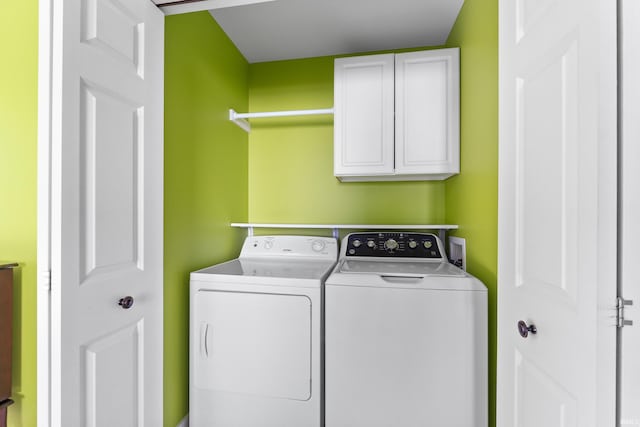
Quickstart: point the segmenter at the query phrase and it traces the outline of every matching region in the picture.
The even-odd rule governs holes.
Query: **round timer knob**
[[[432,242],[427,240],[426,242],[425,240],[423,244],[426,249],[430,249],[432,246]]]
[[[316,252],[320,252],[324,250],[326,245],[324,241],[320,240],[314,240],[312,243],[312,250]]]
[[[396,240],[393,239],[389,239],[384,243],[384,247],[389,250],[394,250],[398,248],[398,244]]]
[[[361,241],[357,239],[352,242],[353,246],[353,247],[357,248],[361,246]]]
[[[375,246],[375,241],[371,240],[370,239],[367,243],[367,246],[370,248],[374,248]]]
[[[413,240],[409,241],[408,244],[409,248],[414,249],[417,247],[417,242]]]

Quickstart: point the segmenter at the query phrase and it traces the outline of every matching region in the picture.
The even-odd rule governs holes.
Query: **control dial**
[[[409,248],[414,249],[417,247],[417,242],[413,240],[409,241],[408,244]]]
[[[357,239],[352,242],[353,246],[353,247],[357,248],[361,246],[361,244],[362,244],[360,240]]]
[[[426,249],[430,249],[432,246],[433,245],[431,241],[427,240],[423,242],[423,244]]]
[[[385,241],[384,245],[385,249],[392,251],[398,248],[398,243],[396,240],[392,239],[389,239]]]
[[[370,248],[374,248],[376,245],[375,241],[374,240],[370,240],[367,242],[367,246]]]

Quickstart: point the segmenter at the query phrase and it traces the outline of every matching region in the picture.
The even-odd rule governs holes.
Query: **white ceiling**
[[[210,10],[211,14],[250,63],[321,56],[440,45],[445,42],[461,8],[464,0],[275,0],[251,4]]]

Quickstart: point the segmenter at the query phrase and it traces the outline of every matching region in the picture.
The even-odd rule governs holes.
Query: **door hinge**
[[[620,328],[625,326],[629,326],[633,325],[633,320],[625,320],[624,313],[625,306],[629,306],[633,305],[633,300],[626,300],[621,297],[617,297],[617,306],[616,304],[617,312],[617,327]]]
[[[51,291],[51,272],[50,270],[48,271],[42,271],[41,274],[40,281],[42,289],[46,291]]]

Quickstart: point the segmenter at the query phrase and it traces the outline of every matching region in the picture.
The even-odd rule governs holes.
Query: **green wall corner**
[[[440,223],[445,219],[444,200],[444,182],[377,182],[343,183],[333,176],[333,116],[312,116],[253,120],[249,140],[249,218],[251,222],[286,223],[383,223],[387,224],[418,223]],[[328,108],[333,106],[333,57],[317,58],[250,64],[249,107],[252,112]]]
[[[495,411],[497,328],[496,320],[497,304],[497,224],[498,180],[498,0],[466,0],[448,39],[447,47],[461,47],[461,173],[445,181],[445,202],[446,222],[460,225],[460,229],[452,234],[465,238],[467,247],[467,270],[485,283],[489,290],[489,426],[495,426]]]
[[[0,180],[2,187],[2,204],[0,210],[0,260],[17,262],[21,265],[14,274],[14,305],[12,394],[15,404],[9,407],[8,423],[9,427],[36,427],[36,316],[37,192],[37,96],[38,0],[10,2],[0,15],[0,50],[3,60],[0,69]]]
[[[244,237],[243,231],[228,226],[233,221],[244,222],[247,218],[247,134],[228,120],[228,109],[245,110],[247,106],[248,64],[215,22],[208,12],[201,12],[166,17],[165,86],[165,140],[164,281],[164,427],[175,427],[188,411],[189,272],[236,256]]]

